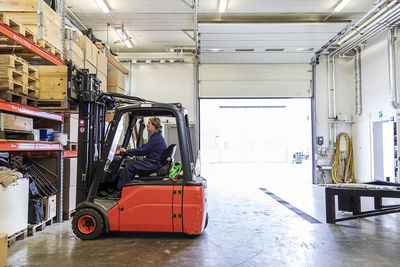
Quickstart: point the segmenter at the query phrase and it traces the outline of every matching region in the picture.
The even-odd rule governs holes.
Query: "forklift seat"
[[[162,153],[161,155],[161,159],[162,167],[158,169],[154,170],[146,171],[138,171],[139,180],[140,179],[145,180],[162,179],[168,176],[171,167],[173,162],[174,162],[175,158],[174,158],[176,150],[176,144],[172,144],[166,148]]]

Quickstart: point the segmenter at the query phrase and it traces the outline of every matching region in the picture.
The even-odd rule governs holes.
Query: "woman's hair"
[[[149,120],[154,127],[155,127],[156,131],[158,131],[162,129],[161,122],[159,118],[157,117],[153,117],[149,119]]]

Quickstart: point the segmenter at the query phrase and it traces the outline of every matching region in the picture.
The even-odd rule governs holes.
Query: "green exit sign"
[[[379,111],[379,118],[383,118],[383,112],[381,111]]]

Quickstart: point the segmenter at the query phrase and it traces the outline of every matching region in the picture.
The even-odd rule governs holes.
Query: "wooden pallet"
[[[50,218],[49,220],[43,221],[38,224],[34,225],[29,224],[27,230],[27,234],[28,236],[32,236],[37,232],[42,231],[48,226],[52,225],[54,222],[54,218]]]
[[[38,89],[36,89],[32,87],[29,87],[27,88],[28,92],[28,96],[33,98],[36,99],[38,98]]]
[[[63,147],[67,150],[77,151],[75,150],[77,150],[78,146],[77,142],[67,142],[69,143],[65,146]]]
[[[69,220],[74,216],[75,212],[75,210],[73,210],[69,212],[63,212],[63,220]]]
[[[61,51],[54,46],[50,43],[47,41],[43,39],[39,39],[38,41],[38,45],[43,49],[48,52],[52,54],[56,57],[60,59],[61,59]]]
[[[31,31],[25,27],[19,21],[14,19],[10,13],[8,13],[0,12],[0,22],[1,22],[6,25],[14,31],[23,36],[35,44],[37,44],[37,36]],[[11,42],[13,41],[9,40],[7,41]]]
[[[38,90],[39,88],[39,80],[31,77],[27,75],[23,75],[26,77],[26,86],[30,88]]]
[[[23,72],[19,71],[14,68],[6,67],[1,67],[0,65],[0,82],[3,81],[7,81],[9,80],[14,81],[18,83],[24,84],[24,76]]]
[[[37,80],[39,79],[39,69],[35,67],[28,64],[27,72],[26,72],[28,75],[30,77]]]
[[[9,236],[8,239],[8,247],[11,247],[16,244],[15,243],[16,241],[23,240],[27,237],[27,228]]]
[[[15,81],[11,79],[0,80],[0,90],[10,90],[18,94],[24,95],[28,95],[28,91],[26,86],[23,85],[23,83]]]
[[[34,107],[37,107],[38,105],[38,100],[34,98],[24,95],[22,95],[11,90],[0,90],[0,99],[7,100],[5,101],[17,103],[23,105]]]
[[[10,130],[6,130],[8,129],[2,130],[0,128],[0,139],[17,140],[34,140],[34,136],[32,132],[24,131]]]
[[[0,66],[2,67],[6,67],[13,68],[20,72],[30,74],[28,65],[29,66],[28,62],[21,58],[14,55],[0,55]],[[35,68],[36,70],[38,69],[36,68]]]
[[[46,109],[56,109],[60,110],[65,109],[69,109],[70,107],[68,100],[64,99],[48,100],[43,100],[39,99],[38,106],[39,108]]]

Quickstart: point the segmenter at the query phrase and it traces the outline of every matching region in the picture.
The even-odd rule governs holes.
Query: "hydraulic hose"
[[[333,163],[332,164],[332,178],[334,183],[354,183],[355,181],[354,175],[353,156],[353,150],[350,138],[346,133],[342,133],[337,136],[336,142],[336,146]],[[341,140],[343,136],[346,141],[346,157],[342,157],[341,149]]]

